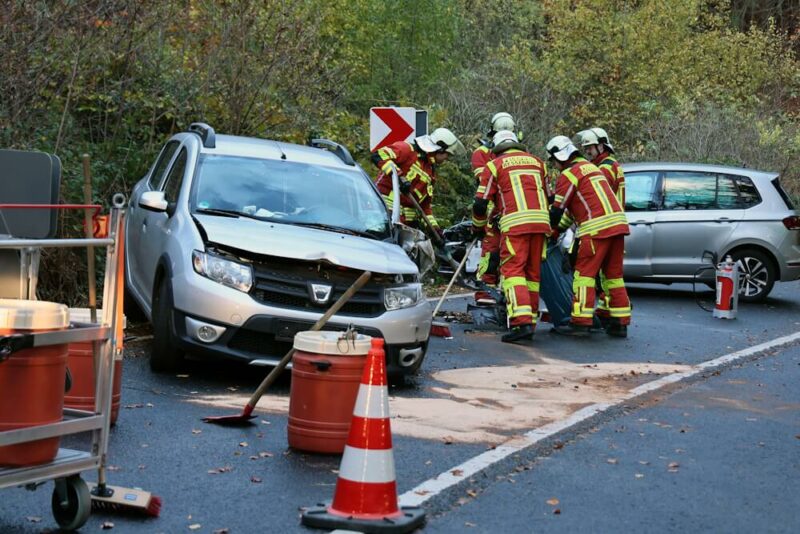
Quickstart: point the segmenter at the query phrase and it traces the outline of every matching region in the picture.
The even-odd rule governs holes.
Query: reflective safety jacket
[[[550,191],[547,181],[547,172],[545,163],[537,157],[515,147],[503,152],[487,163],[482,173],[473,208],[473,225],[479,228],[485,226],[487,221],[486,206],[487,201],[494,202],[501,214],[499,225],[502,233],[512,235],[535,233],[550,234],[548,207],[548,198]],[[482,204],[485,209],[478,209]]]
[[[574,222],[578,224],[577,237],[588,236],[599,239],[620,235],[627,235],[629,231],[626,217],[604,173],[599,168],[582,157],[576,157],[569,168],[562,171],[556,180],[556,192],[553,207],[564,209],[570,213],[563,213],[558,228],[565,229]]]
[[[625,208],[625,182],[623,169],[612,153],[608,152],[603,152],[594,159],[592,161],[605,175],[623,211]]]
[[[404,141],[400,141],[383,147],[372,153],[372,161],[380,170],[376,180],[376,186],[387,203],[387,206],[391,212],[394,201],[391,169],[392,163],[398,167],[398,176],[410,182],[412,188],[408,195],[413,195],[426,215],[432,226],[439,227],[432,213],[432,201],[434,185],[436,178],[433,157],[416,150],[413,144]],[[402,213],[406,222],[416,221],[418,215],[411,202],[401,194]]]

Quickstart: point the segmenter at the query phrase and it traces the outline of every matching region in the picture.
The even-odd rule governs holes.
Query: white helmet
[[[549,155],[559,161],[564,162],[568,161],[570,157],[573,153],[578,152],[577,148],[568,137],[561,135],[554,137],[547,143],[546,148]]]
[[[518,138],[516,134],[512,131],[508,130],[500,130],[494,135],[493,140],[493,144],[495,149],[499,148],[502,149],[502,145],[508,145],[514,143],[518,143]]]
[[[613,152],[614,151],[613,147],[610,142],[607,132],[603,129],[598,127],[594,127],[589,130],[594,133],[599,142],[604,144],[607,147]]]
[[[443,151],[447,152],[453,155],[460,153],[465,150],[463,145],[460,141],[449,129],[443,128],[438,128],[429,135],[419,137],[414,140],[422,150],[428,153],[433,153]]]
[[[495,132],[499,132],[503,130],[509,130],[513,131],[516,127],[515,122],[513,118],[509,113],[505,112],[499,112],[494,115],[491,120],[491,131]]]
[[[581,131],[576,134],[579,144],[583,147],[592,145],[596,145],[600,142],[595,132],[591,129]]]

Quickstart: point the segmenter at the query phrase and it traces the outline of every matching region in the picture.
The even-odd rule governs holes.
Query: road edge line
[[[471,477],[514,454],[536,446],[541,443],[606,412],[632,400],[645,396],[667,386],[690,380],[705,372],[729,366],[767,351],[795,343],[800,340],[800,331],[737,351],[694,365],[687,371],[670,374],[632,389],[625,396],[615,403],[596,403],[580,409],[565,419],[553,422],[529,431],[517,438],[477,455],[446,471],[421,483],[399,496],[399,501],[402,506],[421,506],[445,491],[467,481]]]

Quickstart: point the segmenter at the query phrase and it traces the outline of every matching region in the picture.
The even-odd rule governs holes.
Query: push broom
[[[162,503],[161,498],[149,492],[138,489],[107,485],[106,480],[106,470],[107,454],[102,454],[98,473],[98,483],[87,482],[91,499],[91,507],[93,511],[140,515],[155,517],[159,516]],[[117,226],[118,260],[116,271],[116,295],[112,298],[116,299],[118,314],[115,321],[120,326],[116,336],[118,344],[122,338],[122,303],[124,296],[124,241],[123,224]],[[89,281],[89,298],[90,322],[97,323],[96,294],[96,276],[94,247],[87,246],[87,266]],[[84,200],[86,205],[90,205],[93,198],[89,154],[83,154]],[[93,223],[90,210],[85,211],[85,234],[87,239],[94,238]],[[95,364],[95,376],[97,376],[99,357],[97,342],[93,342],[93,357]],[[111,346],[111,352],[122,349],[117,346]],[[112,305],[106,301],[105,306]]]
[[[241,413],[236,415],[205,417],[203,422],[227,426],[245,426],[251,424],[250,420],[256,417],[252,413],[256,405],[265,392],[274,382],[292,358],[295,352],[294,346],[286,354],[264,379],[250,398]],[[336,313],[348,302],[350,298],[366,284],[371,276],[371,271],[364,271],[348,289],[325,313],[308,331],[319,331],[328,321]]]
[[[477,241],[477,237],[471,241],[466,250],[463,258],[457,267],[446,288],[435,307],[432,315],[433,319],[430,334],[436,337],[443,337],[447,339],[452,339],[452,334],[448,323],[441,321],[436,321],[435,318],[449,291],[458,277],[465,264],[472,249]]]

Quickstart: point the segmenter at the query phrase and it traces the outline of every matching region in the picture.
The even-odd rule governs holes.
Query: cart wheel
[[[70,531],[78,529],[86,523],[90,514],[91,506],[91,496],[87,484],[81,479],[79,475],[74,475],[64,480],[66,503],[63,505],[58,487],[59,481],[56,482],[57,486],[52,495],[52,510],[54,518],[61,529],[66,531]]]

